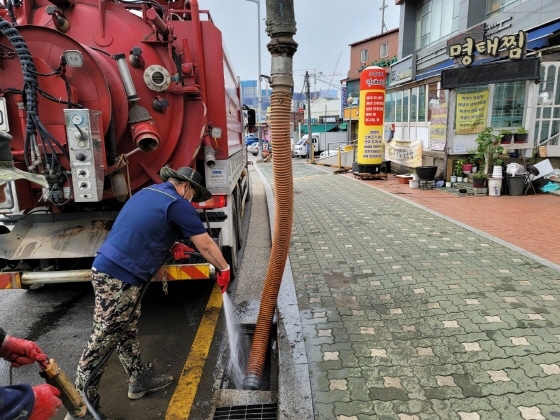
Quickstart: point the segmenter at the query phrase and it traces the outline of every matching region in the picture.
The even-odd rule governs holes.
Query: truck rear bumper
[[[0,273],[0,289],[19,289],[25,287],[39,286],[46,284],[62,283],[83,282],[89,282],[91,279],[91,270],[51,271],[19,272],[4,272]],[[203,264],[181,264],[167,265],[161,268],[152,281],[206,280],[215,277],[215,267],[209,264],[205,263]]]

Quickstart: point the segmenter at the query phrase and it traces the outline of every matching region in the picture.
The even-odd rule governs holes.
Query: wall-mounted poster
[[[429,142],[429,149],[435,151],[441,151],[445,150],[446,137],[447,121],[447,104],[445,103],[431,110],[431,120]]]
[[[457,105],[455,123],[455,133],[460,135],[469,134],[474,134],[482,132],[486,125],[486,121],[488,106],[488,91],[486,91],[471,93],[457,93]]]

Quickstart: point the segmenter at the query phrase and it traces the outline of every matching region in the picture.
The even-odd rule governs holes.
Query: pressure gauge
[[[77,125],[81,124],[83,120],[83,116],[80,114],[76,113],[71,116],[71,122],[76,125]]]
[[[72,67],[82,67],[84,63],[82,54],[80,51],[76,50],[68,50],[63,53],[63,55],[67,66]]]

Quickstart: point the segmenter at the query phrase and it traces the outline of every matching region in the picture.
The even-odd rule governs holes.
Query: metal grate
[[[216,408],[214,415],[213,420],[277,420],[277,404],[261,404],[259,405],[245,405]]]

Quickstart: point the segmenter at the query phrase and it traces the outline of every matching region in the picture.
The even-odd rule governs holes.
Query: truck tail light
[[[209,209],[222,208],[227,206],[227,195],[213,195],[210,199],[204,202],[193,202],[191,203],[195,209]]]

